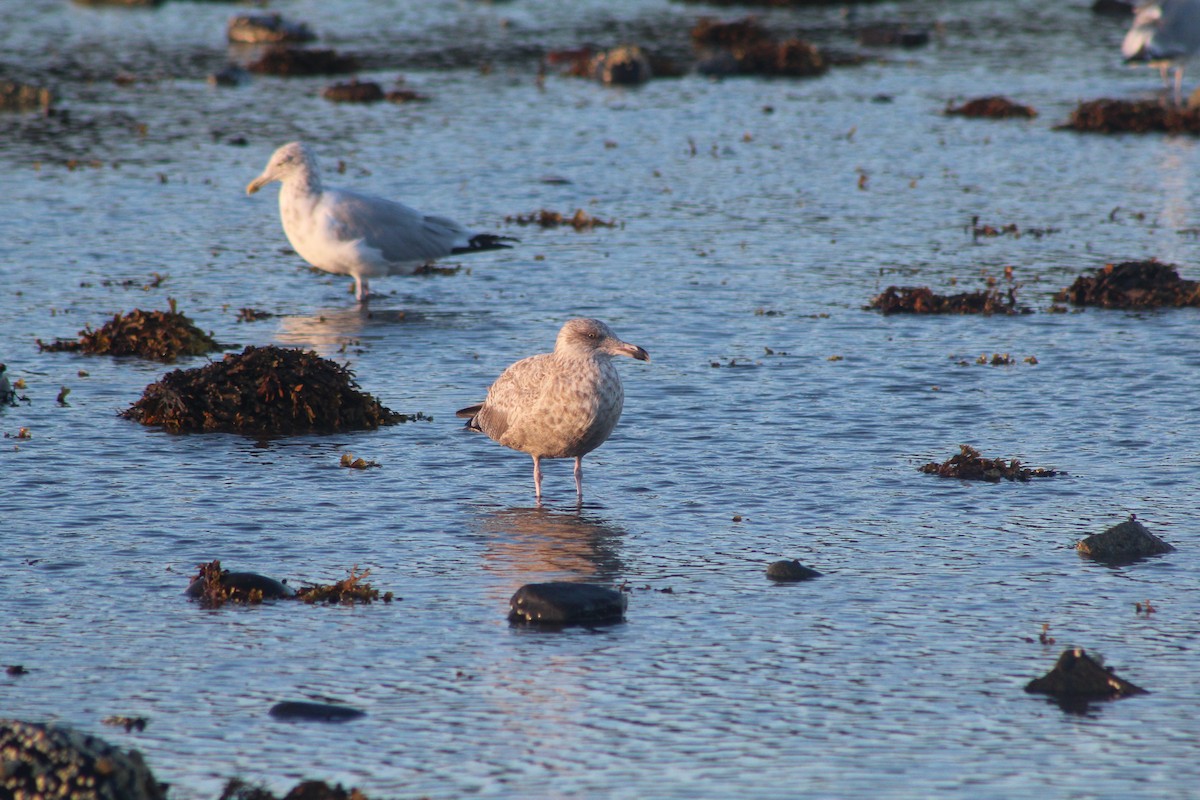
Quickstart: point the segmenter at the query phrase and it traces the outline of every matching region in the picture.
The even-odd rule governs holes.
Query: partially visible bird
[[[280,181],[280,216],[286,236],[298,254],[313,266],[323,271],[354,277],[357,300],[364,303],[369,297],[369,278],[391,275],[408,275],[429,262],[442,257],[510,247],[511,237],[473,232],[449,218],[427,215],[398,202],[349,190],[323,186],[314,153],[303,143],[293,142],[277,148],[262,174],[247,185],[246,194],[252,194],[271,181]]]
[[[0,362],[0,405],[8,405],[15,404],[16,395],[6,374],[6,365]]]
[[[1174,68],[1174,96],[1177,106],[1182,100],[1182,78],[1184,66],[1200,49],[1200,0],[1154,0],[1138,5],[1135,11],[1135,18],[1122,43],[1122,53],[1128,61],[1146,62],[1158,68],[1166,85],[1168,68]]]
[[[618,422],[623,407],[624,389],[611,357],[623,354],[649,363],[650,357],[643,348],[620,340],[606,324],[596,319],[577,318],[567,321],[559,331],[553,352],[530,356],[509,366],[489,388],[485,402],[457,411],[457,416],[469,418],[467,428],[481,431],[502,445],[530,454],[534,463],[535,496],[541,500],[541,459],[574,458],[577,495],[582,498],[582,457],[604,443]]]

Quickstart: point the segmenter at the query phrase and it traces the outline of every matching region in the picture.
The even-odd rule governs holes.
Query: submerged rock
[[[325,74],[339,74],[353,72],[358,69],[358,63],[353,57],[341,55],[331,49],[310,49],[279,45],[271,48],[257,60],[248,65],[250,72],[280,76],[305,76]]]
[[[1099,561],[1110,563],[1129,563],[1149,556],[1172,552],[1176,548],[1148,531],[1134,516],[1129,519],[1102,532],[1086,537],[1075,545],[1079,553]]]
[[[804,566],[797,560],[781,560],[771,563],[766,570],[766,575],[769,579],[779,582],[793,582],[806,580],[821,576],[820,572]]]
[[[1057,129],[1096,133],[1179,133],[1200,134],[1200,108],[1167,105],[1155,100],[1132,101],[1109,99],[1100,99],[1081,103],[1071,114],[1069,120]]]
[[[51,91],[47,88],[18,83],[4,80],[0,80],[0,110],[21,112],[32,111],[38,111],[45,112],[49,110],[53,99]]]
[[[349,706],[303,701],[284,701],[276,704],[270,709],[269,714],[278,719],[318,721],[331,722],[343,722],[364,717],[366,712]]]
[[[164,800],[166,793],[137,751],[125,751],[97,737],[60,727],[6,719],[0,721],[0,797],[37,799],[66,798],[82,800]]]
[[[292,788],[283,798],[279,798],[268,789],[260,786],[251,785],[237,778],[227,781],[218,800],[368,800],[367,796],[354,787],[347,791],[339,784],[332,786],[322,781],[302,781]]]
[[[1145,690],[1114,675],[1111,668],[1107,668],[1080,648],[1072,648],[1064,651],[1051,671],[1044,676],[1030,681],[1025,688],[1025,692],[1046,694],[1058,697],[1101,699],[1112,699],[1132,695],[1149,693]]]
[[[915,48],[927,45],[931,38],[929,31],[924,29],[912,29],[903,23],[878,23],[860,29],[857,34],[859,44],[866,47],[890,47]]]
[[[523,585],[511,598],[509,616],[510,621],[554,625],[569,625],[621,620],[627,605],[627,597],[619,591],[597,585],[571,582],[549,582]]]
[[[264,14],[245,14],[236,16],[230,19],[227,26],[227,36],[230,42],[255,44],[276,43],[302,43],[315,40],[316,36],[306,23],[297,23],[285,20],[278,12]]]
[[[871,299],[867,309],[877,309],[885,314],[900,313],[929,314],[981,314],[986,315],[1028,313],[1019,307],[1015,299],[1015,286],[1004,292],[994,289],[949,295],[938,295],[927,287],[904,287],[890,286],[880,294]]]
[[[968,101],[958,106],[948,105],[944,113],[948,115],[954,115],[967,117],[1000,119],[1011,118],[1023,118],[1030,119],[1037,116],[1036,110],[1029,106],[1019,104],[1001,96],[987,96]]]
[[[1180,278],[1174,266],[1153,260],[1106,265],[1091,276],[1080,276],[1071,285],[1055,295],[1055,299],[1082,306],[1129,309],[1164,307],[1200,307],[1200,282]]]
[[[223,359],[200,368],[172,371],[145,389],[142,397],[120,415],[145,425],[162,426],[171,432],[231,432],[252,435],[290,435],[300,433],[372,429],[426,417],[400,414],[381,405],[375,398],[358,390],[352,371],[312,352],[274,346],[248,347],[241,353],[227,353]]]
[[[1056,470],[1040,468],[1036,469],[1024,468],[1016,458],[1007,462],[1002,458],[986,459],[974,448],[968,445],[960,445],[960,452],[943,463],[930,462],[919,468],[921,472],[946,477],[993,482],[998,482],[1003,479],[1026,482],[1033,478],[1051,477],[1062,473]]]
[[[224,348],[211,335],[203,332],[185,315],[177,311],[172,299],[170,311],[144,311],[136,309],[124,315],[118,314],[96,331],[89,327],[79,333],[79,340],[58,340],[48,343],[36,340],[41,351],[58,352],[62,351],[119,356],[132,355],[147,359],[170,363],[182,356],[202,355]]]
[[[703,16],[690,33],[693,44],[706,53],[699,67],[702,73],[714,75],[729,74],[799,77],[817,76],[827,71],[828,65],[820,52],[811,44],[799,39],[779,41],[752,17],[726,23]]]
[[[379,84],[369,81],[361,82],[355,79],[348,82],[331,85],[323,90],[322,95],[325,99],[336,102],[351,102],[364,103],[381,101],[386,97]]]

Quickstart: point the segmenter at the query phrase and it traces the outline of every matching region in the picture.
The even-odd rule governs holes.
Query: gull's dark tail
[[[477,418],[478,413],[482,410],[483,404],[476,405],[461,409],[456,412],[456,416],[462,418],[468,418],[465,427],[471,430],[480,431],[482,430],[478,423]]]
[[[503,242],[515,242],[520,241],[513,237],[503,236],[492,234],[482,233],[472,236],[468,241],[468,245],[464,247],[457,247],[452,249],[451,254],[456,255],[499,249],[507,249],[513,246]]]

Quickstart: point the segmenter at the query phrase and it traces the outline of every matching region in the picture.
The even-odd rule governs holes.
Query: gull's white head
[[[265,185],[273,181],[285,181],[294,175],[307,173],[314,180],[316,176],[316,164],[315,157],[306,145],[300,142],[291,142],[280,147],[273,153],[264,171],[247,186],[246,191],[248,195],[256,192]]]
[[[555,353],[587,356],[602,354],[609,356],[625,355],[638,360],[649,361],[650,357],[643,348],[620,340],[609,326],[600,320],[585,318],[577,318],[567,321],[561,328],[556,341]]]

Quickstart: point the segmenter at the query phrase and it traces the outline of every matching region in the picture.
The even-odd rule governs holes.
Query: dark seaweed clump
[[[890,286],[871,300],[868,308],[880,310],[885,314],[900,313],[929,314],[1009,314],[1026,313],[1025,309],[1018,307],[1015,297],[1015,286],[1003,292],[996,289],[991,289],[951,295],[938,295],[927,287],[904,287]]]
[[[565,215],[560,212],[544,209],[526,214],[505,216],[505,223],[523,225],[539,225],[544,228],[564,226],[571,226],[578,230],[589,230],[599,227],[616,227],[617,223],[612,220],[606,220],[591,216],[579,209],[572,215]]]
[[[250,784],[235,778],[227,782],[218,800],[368,800],[367,796],[354,787],[347,791],[339,784],[331,786],[322,781],[303,781],[295,786],[281,798],[266,788]]]
[[[989,459],[982,457],[976,449],[968,445],[960,445],[960,453],[940,464],[933,462],[927,463],[919,468],[921,472],[946,477],[994,482],[998,482],[1002,479],[1024,482],[1036,477],[1050,477],[1063,473],[1048,469],[1033,469],[1022,467],[1019,461],[1015,459],[1007,462],[1001,458]]]
[[[222,349],[222,345],[196,327],[188,317],[177,311],[172,299],[170,311],[144,311],[136,309],[124,315],[118,314],[96,331],[89,327],[79,333],[79,340],[57,340],[51,343],[36,342],[42,351],[64,351],[121,356],[128,355],[169,363],[181,356],[200,355]]]
[[[231,432],[252,435],[273,435],[367,429],[425,418],[421,414],[410,416],[391,411],[369,395],[360,391],[351,371],[312,352],[272,346],[248,347],[241,353],[228,353],[223,359],[200,368],[172,371],[145,389],[143,397],[120,415],[146,425],[161,425],[171,432]]]
[[[1107,308],[1136,309],[1140,308],[1200,306],[1200,283],[1180,278],[1174,266],[1153,260],[1106,265],[1092,276],[1079,276],[1072,285],[1055,295],[1056,300],[1082,306],[1097,306]]]
[[[321,584],[299,588],[296,595],[298,599],[310,604],[322,602],[348,604],[359,603],[368,604],[381,598],[386,604],[392,602],[394,595],[390,591],[382,594],[364,579],[371,573],[369,569],[358,572],[356,567],[350,570],[347,578],[329,585]]]
[[[968,101],[958,106],[947,106],[944,112],[948,115],[953,115],[977,118],[991,118],[995,119],[1014,118],[1033,118],[1037,116],[1036,110],[1029,106],[1016,103],[1002,96],[987,96]]]
[[[1071,115],[1068,121],[1060,129],[1097,133],[1147,133],[1158,132],[1200,134],[1200,108],[1180,107],[1165,104],[1152,100],[1133,101],[1109,99],[1100,99],[1081,103]]]

